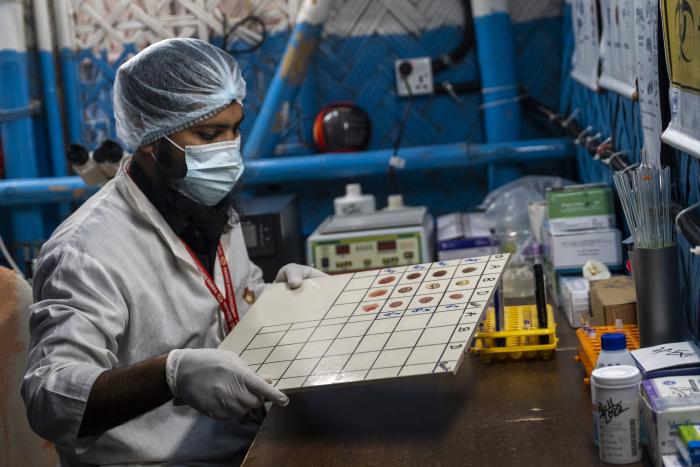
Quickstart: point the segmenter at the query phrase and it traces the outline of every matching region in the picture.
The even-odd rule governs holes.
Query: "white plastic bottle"
[[[362,194],[361,184],[348,184],[346,187],[346,192],[345,196],[336,198],[334,200],[334,210],[336,216],[341,216],[357,214],[365,214],[375,212],[376,208],[375,199],[373,195],[369,194]]]
[[[601,349],[596,364],[596,369],[611,366],[628,365],[636,368],[636,363],[627,348],[626,339],[626,335],[621,332],[614,332],[601,335]],[[597,430],[596,417],[597,410],[594,404],[593,409],[593,434],[594,442],[597,446],[600,438]],[[591,384],[592,399],[595,400],[596,396],[595,392],[596,390],[595,386]]]
[[[594,408],[594,423],[597,429],[599,439],[598,445],[600,458],[603,462],[617,464],[625,464],[641,461],[642,451],[640,444],[640,430],[639,385],[641,381],[641,374],[636,366],[620,365],[596,368],[591,374],[591,387],[594,388],[592,401]]]
[[[403,199],[402,195],[398,194],[392,194],[387,197],[387,206],[382,210],[386,211],[390,211],[404,209],[405,207],[403,203]]]
[[[619,365],[624,365],[637,366],[627,347],[626,336],[623,332],[614,332],[601,335],[601,349],[596,364],[596,368]]]

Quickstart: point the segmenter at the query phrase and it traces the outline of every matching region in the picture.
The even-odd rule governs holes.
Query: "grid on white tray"
[[[456,371],[496,287],[508,260],[507,253],[487,256],[354,273],[322,319],[261,327],[250,339],[241,354],[242,359],[256,372],[271,379],[278,389],[297,389],[306,387],[356,382],[405,376]]]

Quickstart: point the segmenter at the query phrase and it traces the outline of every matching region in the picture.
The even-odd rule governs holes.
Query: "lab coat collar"
[[[198,272],[197,266],[183,243],[160,213],[138,187],[127,173],[128,166],[131,162],[131,156],[129,160],[122,163],[116,176],[115,181],[117,188],[127,201],[130,206],[144,218],[147,222],[153,226],[156,231],[165,242],[171,250],[176,258],[186,264],[195,271]],[[228,246],[230,233],[226,233],[222,235],[221,243]],[[216,275],[216,267],[214,271]]]
[[[177,236],[182,237],[183,233],[187,228],[189,224],[182,215],[178,212],[173,203],[168,200],[153,183],[143,171],[136,162],[132,162],[125,169],[130,180],[134,182],[139,190],[156,210],[158,211]]]

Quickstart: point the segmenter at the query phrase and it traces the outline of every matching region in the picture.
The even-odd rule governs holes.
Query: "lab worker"
[[[36,267],[30,318],[31,339],[22,390],[30,425],[40,435],[55,444],[62,466],[162,464],[184,465],[235,465],[241,462],[264,416],[264,402],[285,406],[289,398],[250,370],[237,354],[216,348],[265,290],[261,270],[249,260],[235,209],[235,190],[244,172],[239,129],[242,119],[245,84],[236,61],[227,53],[201,40],[176,38],[154,43],[124,63],[117,71],[114,87],[114,109],[119,137],[134,153],[123,162],[117,175],[59,226],[42,248]],[[303,279],[324,274],[306,266],[290,264],[280,270],[276,280],[294,288],[303,286]]]

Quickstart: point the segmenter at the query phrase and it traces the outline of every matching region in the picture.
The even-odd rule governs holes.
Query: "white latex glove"
[[[300,288],[304,279],[327,276],[324,272],[305,265],[301,265],[293,263],[289,263],[280,269],[274,281],[275,283],[286,282],[290,289]]]
[[[219,419],[233,418],[245,414],[249,409],[262,406],[265,401],[271,401],[283,407],[289,403],[288,397],[276,389],[261,377],[252,372],[246,363],[234,352],[216,349],[178,349],[170,352],[166,361],[166,378],[171,391],[176,398],[186,403],[198,411],[208,416]]]

